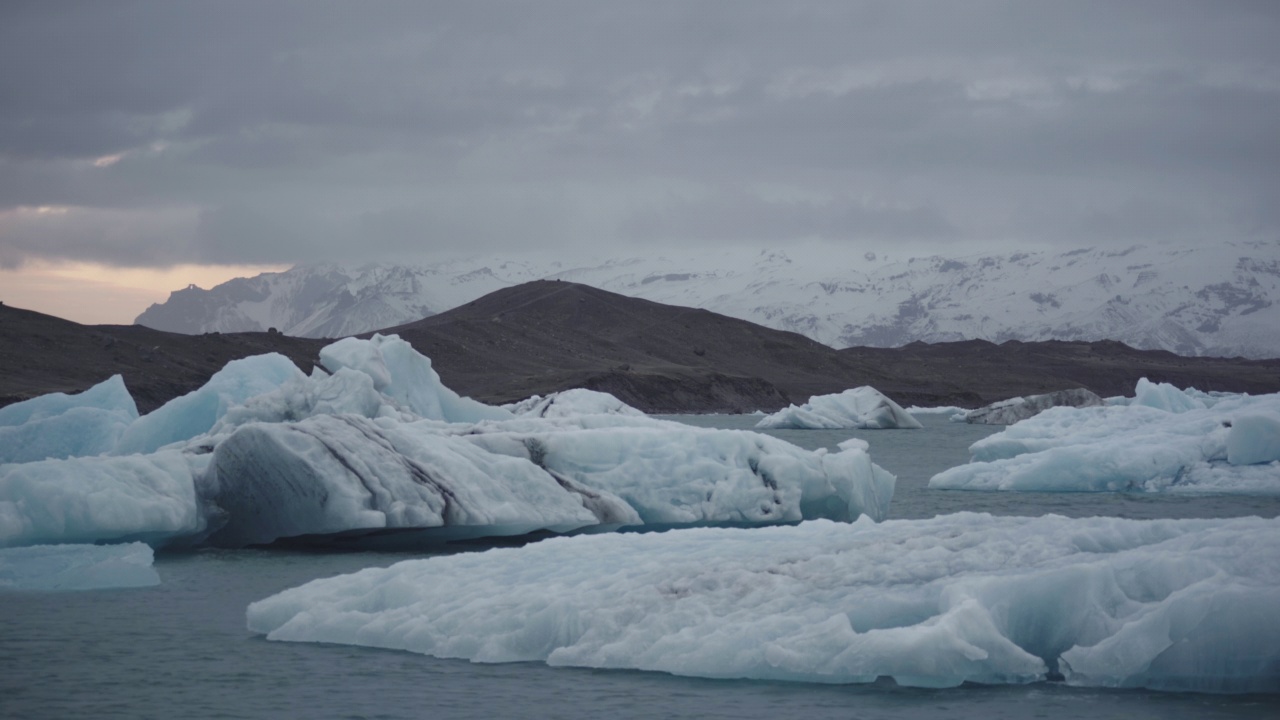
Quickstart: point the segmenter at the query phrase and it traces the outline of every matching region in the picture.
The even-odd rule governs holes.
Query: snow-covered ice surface
[[[0,591],[26,590],[31,591],[83,590],[151,586],[159,584],[160,579],[153,567],[153,550],[142,542],[116,545],[45,545],[0,549]]]
[[[872,464],[865,447],[813,452],[757,433],[690,429],[681,424],[652,419],[601,392],[571,391],[525,402],[518,414],[457,395],[443,385],[428,360],[397,336],[374,336],[371,340],[345,339],[321,349],[322,370],[305,377],[287,358],[274,354],[233,361],[201,388],[117,429],[119,441],[105,450],[98,425],[63,424],[49,446],[94,455],[0,465],[0,546],[133,540],[164,544],[250,545],[288,538],[423,530],[413,542],[652,524],[661,526],[790,522],[808,518],[851,520],[863,514],[879,519],[887,514],[895,478]],[[8,413],[16,432],[82,411],[95,394],[110,394],[107,413],[132,402],[117,379],[81,396],[38,398]]]
[[[844,524],[821,521],[761,529],[700,529],[660,534],[591,536],[546,541],[522,548],[417,560],[308,583],[249,605],[248,627],[270,639],[374,646],[482,662],[544,661],[554,665],[652,670],[702,677],[862,683],[888,676],[905,685],[946,688],[964,682],[1027,683],[1059,673],[1072,685],[1222,692],[1280,691],[1280,626],[1273,618],[1280,601],[1280,521],[1258,519],[1136,521],[1112,518],[1006,518],[964,513],[926,520]]]
[[[846,390],[840,393],[812,397],[802,406],[791,405],[761,419],[755,427],[762,429],[826,429],[847,428],[870,429],[919,429],[923,426],[909,413],[891,399],[868,385]]]
[[[1186,393],[1168,385],[1149,383],[1144,379],[1138,383],[1136,396],[1130,403],[1084,408],[1052,408],[971,445],[972,462],[939,473],[930,480],[931,489],[1042,491],[1116,491],[1204,493],[1280,494],[1280,394],[1257,396],[1239,395],[1213,398],[1211,405],[1196,394]]]

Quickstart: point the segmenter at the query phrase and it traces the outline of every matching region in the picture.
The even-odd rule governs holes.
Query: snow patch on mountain
[[[277,329],[289,335],[336,337],[395,326],[461,305],[500,288],[542,278],[567,280],[663,303],[703,308],[777,329],[797,332],[834,347],[865,346],[894,347],[917,341],[993,340],[1117,340],[1141,349],[1162,349],[1185,355],[1280,357],[1280,247],[1274,243],[1222,242],[1211,247],[1135,246],[1126,249],[1092,248],[919,257],[853,252],[841,257],[800,246],[786,251],[699,250],[658,256],[564,262],[537,255],[396,264],[300,265],[288,271],[236,279],[206,291],[190,286],[144,312],[136,322],[159,329],[187,333]]]

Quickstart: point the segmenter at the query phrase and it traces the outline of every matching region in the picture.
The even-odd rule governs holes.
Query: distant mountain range
[[[283,334],[307,337],[339,337],[411,322],[458,306],[499,289],[542,278],[571,281],[630,296],[708,310],[806,336],[831,347],[899,347],[918,340],[931,343],[967,340],[1116,340],[1140,349],[1162,349],[1186,356],[1280,357],[1280,244],[1223,242],[1210,247],[1135,246],[1124,250],[1084,248],[1063,252],[1036,251],[996,254],[902,258],[869,253],[840,257],[804,254],[803,249],[744,253],[728,250],[585,262],[572,265],[537,257],[454,260],[429,264],[301,265],[287,271],[231,280],[207,291],[193,286],[173,292],[167,302],[151,306],[135,322],[157,329],[185,333],[279,330]]]

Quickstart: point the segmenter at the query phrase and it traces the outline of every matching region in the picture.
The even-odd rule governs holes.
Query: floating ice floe
[[[964,683],[1025,683],[1061,676],[1071,685],[1221,692],[1275,692],[1280,690],[1280,626],[1273,618],[1280,601],[1280,519],[1134,521],[1114,518],[1006,517],[964,513],[925,520],[842,523],[823,521],[760,529],[694,529],[662,534],[590,536],[550,540],[521,548],[428,558],[311,582],[249,605],[247,627],[269,639],[371,646],[481,662],[545,661],[551,665],[660,671],[688,676],[863,684],[887,676],[906,686],[947,687]]]
[[[1052,407],[1091,407],[1105,405],[1104,399],[1089,390],[1082,388],[1074,388],[1045,394],[1013,398],[988,405],[965,413],[963,418],[965,422],[979,424],[1009,425],[1031,417]]]
[[[646,417],[605,394],[583,391],[530,402],[523,416],[459,396],[443,386],[429,361],[396,336],[343,340],[321,350],[322,369],[307,377],[281,355],[258,356],[230,363],[204,387],[128,424],[107,454],[0,465],[0,547],[48,543],[142,540],[158,545],[204,543],[238,546],[298,537],[382,535],[415,531],[421,541],[642,525],[768,524],[820,517],[849,521],[863,514],[879,519],[886,515],[895,479],[872,463],[864,447],[812,452],[754,433],[693,428]],[[91,431],[66,426],[63,447],[88,447],[76,434]]]
[[[1206,493],[1280,494],[1280,395],[1220,397],[1210,406],[1189,395],[1179,399],[1176,388],[1143,382],[1139,382],[1139,400],[1126,405],[1080,408],[1052,408],[971,445],[972,462],[937,474],[928,483],[931,488],[975,490],[1058,491],[1134,491]]]
[[[894,429],[921,429],[923,425],[895,402],[870,386],[863,386],[846,390],[842,393],[810,397],[808,402],[801,406],[792,405],[761,419],[755,426],[760,429]]]
[[[0,549],[0,591],[26,590],[31,591],[82,590],[152,586],[159,584],[160,579],[153,567],[153,550],[142,542],[116,545],[46,545]]]

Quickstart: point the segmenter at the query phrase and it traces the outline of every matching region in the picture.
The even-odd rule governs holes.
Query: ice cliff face
[[[721,251],[565,264],[539,256],[502,260],[479,258],[418,265],[300,266],[286,272],[234,280],[209,290],[188,287],[144,312],[136,322],[159,329],[191,333],[276,328],[289,335],[332,337],[389,327],[446,310],[500,288],[540,278],[564,279],[659,302],[703,308],[777,329],[797,332],[834,347],[860,345],[892,347],[915,341],[992,340],[1118,340],[1140,349],[1162,349],[1185,355],[1280,357],[1280,247],[1272,243],[1220,243],[1201,247],[1137,246],[1122,250],[1104,248],[909,258],[871,253],[834,257],[829,254]]]

